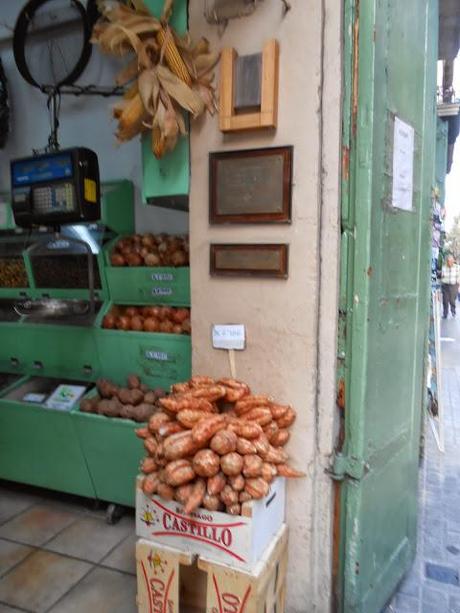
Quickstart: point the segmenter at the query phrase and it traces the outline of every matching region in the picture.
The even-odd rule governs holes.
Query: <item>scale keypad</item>
[[[59,211],[65,212],[74,210],[75,203],[74,198],[74,189],[72,183],[63,183],[55,186],[37,187],[33,189],[33,200],[34,210],[38,213],[53,213]]]

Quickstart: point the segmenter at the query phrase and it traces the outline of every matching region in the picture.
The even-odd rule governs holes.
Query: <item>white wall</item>
[[[288,448],[293,464],[307,474],[307,478],[289,482],[288,490],[287,521],[289,528],[288,613],[327,613],[330,609],[332,558],[332,533],[333,499],[332,482],[325,472],[334,445],[336,348],[338,303],[340,134],[341,126],[341,3],[336,0],[306,0],[290,2],[292,8],[284,18],[281,1],[265,0],[251,17],[231,21],[223,33],[204,21],[202,2],[191,2],[189,8],[191,37],[206,36],[214,47],[234,47],[239,54],[258,53],[267,39],[277,38],[280,46],[279,118],[277,130],[224,135],[219,131],[217,117],[193,124],[191,141],[192,163],[190,205],[193,350],[193,371],[216,376],[229,375],[229,364],[225,352],[211,349],[210,332],[213,323],[244,323],[247,331],[247,348],[236,356],[237,373],[257,393],[269,393],[279,401],[292,404],[299,412]],[[294,153],[292,225],[241,225],[209,226],[208,221],[208,155],[210,151],[246,149],[293,144]],[[238,279],[211,278],[209,274],[209,246],[211,242],[222,243],[287,242],[290,249],[289,278],[285,280]]]
[[[91,148],[98,154],[102,181],[121,179],[131,179],[136,186],[136,226],[138,231],[188,232],[188,214],[139,204],[142,176],[141,148],[139,139],[118,146],[113,135],[117,125],[111,118],[110,107],[116,99],[90,96],[78,97],[62,96],[59,138],[61,147],[84,146]],[[9,159],[30,155],[33,148],[43,148],[47,143],[49,132],[49,122],[45,95],[24,81],[16,67],[11,46],[11,32],[5,26],[13,27],[18,13],[24,4],[25,0],[0,0],[0,54],[8,80],[12,123],[8,144],[0,153],[0,191],[9,191]],[[95,47],[90,63],[78,83],[113,86],[114,77],[120,65],[117,61],[102,54]]]

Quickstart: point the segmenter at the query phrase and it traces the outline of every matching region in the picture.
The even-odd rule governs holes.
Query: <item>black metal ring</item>
[[[15,61],[18,69],[23,78],[30,84],[39,88],[52,84],[38,83],[33,79],[26,62],[25,55],[25,45],[29,24],[36,12],[42,5],[46,4],[49,0],[30,0],[20,12],[15,25],[13,39],[13,49]],[[71,71],[65,78],[54,86],[57,88],[62,85],[72,85],[79,77],[83,72],[87,65],[91,56],[92,46],[90,42],[91,32],[91,26],[85,9],[79,0],[70,0],[74,7],[78,10],[80,14],[84,32],[84,39],[81,54],[79,60]]]

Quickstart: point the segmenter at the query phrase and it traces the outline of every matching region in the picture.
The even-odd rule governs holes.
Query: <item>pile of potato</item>
[[[175,500],[184,505],[184,513],[190,513],[199,507],[212,511],[224,511],[233,515],[239,515],[243,504],[253,499],[261,499],[269,493],[270,484],[276,476],[300,477],[305,475],[287,465],[288,455],[284,448],[290,437],[289,429],[295,421],[296,413],[290,406],[278,404],[266,395],[253,395],[246,383],[226,378],[217,381],[209,377],[195,376],[190,381],[173,385],[169,396],[159,399],[160,410],[151,417],[147,426],[136,431],[137,436],[143,439],[147,455],[140,468],[145,475],[141,487],[147,495],[157,494],[167,500]]]
[[[144,235],[138,234],[126,237],[119,240],[115,246],[110,258],[111,266],[132,266],[137,267],[141,266],[158,267],[180,267],[189,266],[189,244],[187,236],[177,236],[164,234],[154,235],[149,233]]]
[[[119,417],[133,420],[137,422],[145,423],[160,409],[159,400],[166,396],[166,392],[161,387],[151,391],[146,385],[142,383],[137,375],[129,375],[127,379],[127,387],[120,387],[106,379],[99,379],[96,383],[98,394],[91,398],[83,399],[80,404],[80,411],[90,413],[95,413],[109,417]]]
[[[102,327],[108,329],[114,329],[128,331],[138,331],[180,334],[191,335],[190,309],[161,306],[147,306],[143,307],[129,306],[116,306],[114,305],[102,320]]]

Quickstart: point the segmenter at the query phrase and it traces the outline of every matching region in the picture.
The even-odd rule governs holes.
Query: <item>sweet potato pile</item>
[[[91,398],[83,399],[80,404],[80,411],[90,413],[95,413],[109,417],[119,417],[133,420],[142,423],[147,422],[154,413],[160,410],[159,399],[166,396],[166,392],[161,387],[151,391],[146,385],[142,383],[137,375],[129,375],[127,379],[127,387],[120,387],[106,379],[99,379],[96,383],[98,394]]]
[[[156,267],[183,267],[189,265],[189,245],[187,236],[178,236],[163,234],[155,235],[148,233],[143,235],[138,234],[122,238],[116,244],[112,252],[110,259],[112,266],[130,266],[137,267],[141,266]]]
[[[266,395],[253,395],[246,383],[226,378],[217,381],[209,377],[195,376],[190,381],[173,385],[169,396],[159,399],[160,410],[151,417],[147,426],[136,431],[137,436],[143,439],[147,454],[140,467],[145,476],[141,485],[147,495],[157,494],[167,500],[177,500],[188,514],[200,507],[213,511],[225,511],[230,514],[239,515],[243,504],[253,499],[261,499],[269,493],[270,484],[276,476],[297,477],[305,476],[288,465],[288,455],[284,448],[290,437],[289,427],[295,422],[296,413],[290,406],[278,404]]]
[[[114,329],[126,331],[136,331],[155,332],[191,335],[190,309],[161,306],[147,306],[143,307],[129,306],[118,306],[114,305],[104,317],[102,323],[102,327],[106,329]]]

